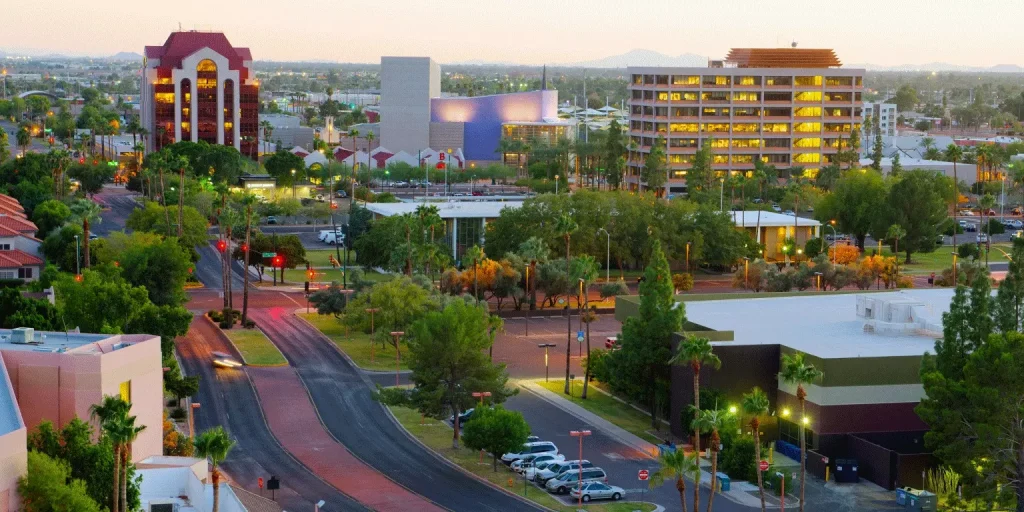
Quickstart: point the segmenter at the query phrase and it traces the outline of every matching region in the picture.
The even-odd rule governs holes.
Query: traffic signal
[[[334,210],[338,209],[338,205],[337,204],[332,202],[330,205],[330,207],[333,211]]]
[[[249,248],[250,247],[246,244],[242,244],[241,248],[243,252],[248,252]]]
[[[85,164],[85,159],[86,158],[83,157],[79,158],[79,164]]]
[[[274,267],[283,268],[283,258],[280,256],[274,256],[272,260],[272,264]]]
[[[310,283],[307,279],[304,284],[304,292],[307,294],[309,294],[310,288]]]
[[[225,240],[218,240],[217,244],[217,248],[219,252],[223,253],[226,252],[227,248],[227,244]]]

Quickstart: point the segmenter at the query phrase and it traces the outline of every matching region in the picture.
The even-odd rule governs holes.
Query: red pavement
[[[549,365],[550,377],[556,380],[564,379],[566,343],[570,340],[566,317],[557,316],[553,317],[531,318],[529,322],[529,337],[525,336],[526,326],[525,318],[504,318],[504,332],[497,337],[494,347],[494,361],[506,364],[510,376],[517,378],[539,378],[545,376],[544,349],[536,347],[540,343],[552,343],[557,346],[549,349]],[[606,337],[618,335],[622,325],[610,314],[602,314],[591,324],[590,331],[591,349],[604,349]],[[572,316],[570,372],[581,379],[583,374],[580,364],[580,350],[586,357],[586,342],[581,344],[576,341],[576,332],[579,328],[578,316]]]
[[[341,491],[374,510],[383,511],[443,511],[439,507],[390,480],[357,459],[331,436],[323,427],[298,376],[291,367],[269,368],[247,367],[247,371],[260,397],[263,410],[272,432],[285,448],[316,474]]]

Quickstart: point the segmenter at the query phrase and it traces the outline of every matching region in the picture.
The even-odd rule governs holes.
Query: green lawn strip
[[[522,496],[524,492],[524,481],[520,476],[511,471],[499,461],[497,471],[493,471],[492,458],[485,454],[481,464],[479,452],[462,447],[455,449],[451,448],[453,433],[451,427],[441,421],[429,418],[422,420],[419,412],[409,408],[397,406],[389,408],[406,430],[429,448],[465,470],[494,484]],[[550,494],[529,482],[526,486],[526,498],[542,506],[561,512],[574,512],[578,507],[564,505]],[[655,507],[650,504],[640,504],[627,502],[607,503],[593,503],[584,505],[584,509],[596,512],[631,512],[635,510],[652,511]],[[513,485],[508,487],[509,479],[512,479]]]
[[[911,274],[921,274],[933,272],[937,273],[952,266],[952,246],[942,246],[929,253],[916,252],[911,255],[911,264],[904,263],[905,253],[901,253],[899,262],[901,271]],[[1004,250],[1008,255],[1012,249],[1012,244],[1004,243],[993,243],[989,255],[989,262],[1004,263],[1010,261],[1003,252]],[[966,242],[972,243],[976,240],[971,234],[966,235],[958,235],[958,246]],[[883,248],[882,255],[887,256],[892,256],[892,252],[887,248]],[[981,260],[984,261],[984,253],[982,252]],[[960,236],[966,237],[961,241]]]
[[[336,249],[333,247],[322,249],[306,249],[306,258],[313,267],[327,267],[331,266],[329,256],[334,256],[336,259],[340,253],[339,263],[344,263],[345,253],[343,248]],[[355,250],[349,250],[349,263],[354,265],[356,255]]]
[[[279,350],[266,336],[259,328],[248,329],[237,327],[223,331],[241,353],[247,365],[254,366],[282,366],[287,365],[287,361]]]
[[[314,312],[309,314],[301,313],[298,316],[306,320],[329,338],[361,368],[366,370],[385,371],[395,371],[395,350],[389,343],[382,348],[378,340],[374,345],[372,363],[371,359],[370,334],[355,331],[350,329],[347,337],[345,328],[340,321],[331,315],[320,315]],[[406,363],[403,358],[398,366],[402,370],[408,370]],[[401,343],[403,354],[406,353],[407,347],[406,343]]]
[[[619,427],[655,445],[663,442],[663,440],[647,432],[650,428],[650,417],[631,407],[603,393],[590,390],[586,400],[581,399],[582,389],[582,381],[578,380],[573,382],[571,397],[564,394],[564,381],[537,382],[546,389],[555,393],[560,397],[580,406],[589,411],[600,416]]]

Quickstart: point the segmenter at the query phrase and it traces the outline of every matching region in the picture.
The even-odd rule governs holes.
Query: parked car
[[[459,414],[459,419],[460,425],[465,423],[471,419],[476,408],[471,408]],[[448,418],[449,423],[454,423],[455,416],[453,415]]]
[[[588,502],[594,499],[610,499],[616,501],[621,499],[625,494],[625,490],[616,486],[612,486],[602,482],[589,482],[579,486],[574,487],[569,495],[574,499],[582,499],[583,502]]]
[[[237,368],[242,366],[242,364],[229,354],[221,352],[212,352],[212,356],[213,358],[212,363],[214,367],[223,368]]]
[[[557,454],[558,450],[554,443],[546,441],[540,441],[536,442],[528,442],[517,452],[511,452],[502,455],[501,459],[504,464],[509,465],[513,462],[531,454],[537,455],[542,454]]]
[[[992,209],[988,209],[987,211],[983,211],[979,210],[979,213],[988,216],[993,216],[997,215],[996,211]]]
[[[335,196],[337,198],[347,198],[348,196],[346,191],[344,190],[340,190],[336,191]]]
[[[977,243],[987,243],[989,240],[988,234],[981,233],[976,236]]]
[[[1019,206],[1015,207],[1011,210],[1011,215],[1019,216],[1022,215],[1022,207]]]
[[[593,482],[607,482],[607,474],[602,468],[584,468],[581,473],[578,469],[575,471],[565,471],[558,476],[547,481],[545,485],[546,490],[553,493],[560,494],[567,494],[571,488],[578,485],[578,482],[586,483]]]
[[[278,224],[278,220],[276,216],[271,215],[266,218],[266,223],[269,225],[274,225]]]
[[[320,230],[318,236],[318,241],[324,241],[328,234],[332,233],[339,234],[343,235],[343,231],[340,226],[335,229],[330,229]]]
[[[781,212],[782,211],[780,206],[777,204],[773,203],[771,206],[772,210],[777,213]]]
[[[807,207],[805,211],[809,213],[813,213],[814,211],[814,210],[813,206],[807,206]]]
[[[531,454],[523,458],[512,463],[509,468],[518,473],[522,473],[527,469],[546,462],[559,461],[559,462],[564,460],[564,455],[560,454],[543,454],[535,455]]]
[[[966,209],[962,209],[957,213],[961,216],[975,216],[976,214],[972,210]]]
[[[565,471],[578,471],[581,465],[585,469],[594,466],[589,460],[569,460],[556,464],[552,464],[537,472],[534,477],[534,482],[543,483],[549,480],[557,477]]]
[[[1024,224],[1021,220],[1015,219],[1007,219],[1003,221],[1004,226],[1016,229],[1024,228]]]
[[[614,350],[620,348],[618,345],[618,340],[617,336],[611,336],[606,338],[605,345],[606,349],[610,350]]]
[[[974,232],[978,230],[978,224],[973,222],[969,222],[964,225],[963,226],[964,231],[969,232]]]
[[[760,204],[764,202],[762,198],[755,198],[751,201],[755,204]]]
[[[556,458],[548,461],[535,462],[532,466],[524,468],[521,471],[525,478],[530,481],[534,481],[537,473],[552,465],[564,462],[564,456],[560,454],[555,456]],[[561,459],[556,457],[562,457]]]
[[[783,212],[781,212],[785,215],[791,216],[795,216],[795,212],[792,210],[786,210]]]

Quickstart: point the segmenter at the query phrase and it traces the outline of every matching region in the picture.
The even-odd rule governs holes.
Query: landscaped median
[[[222,330],[242,355],[244,363],[250,366],[287,366],[287,361],[280,351],[266,336],[259,328],[245,328],[237,327],[235,328]]]
[[[428,418],[424,420],[416,410],[400,406],[391,406],[390,410],[395,417],[408,432],[422,443],[432,450],[463,469],[495,485],[526,498],[544,507],[561,512],[572,512],[577,510],[577,506],[567,506],[550,494],[538,488],[504,466],[500,464],[497,471],[493,471],[490,457],[486,456],[481,464],[479,452],[462,447],[456,450],[451,448],[453,432],[451,427],[445,422]],[[597,512],[630,512],[638,510],[646,512],[655,510],[655,506],[648,503],[623,502],[595,503],[584,505],[585,509]]]
[[[316,313],[299,313],[299,317],[305,320],[334,342],[337,347],[351,358],[354,363],[362,369],[374,371],[394,371],[396,367],[396,353],[394,347],[389,343],[385,343],[383,348],[379,341],[371,344],[371,335],[350,329],[346,329],[339,319],[331,315],[320,315]],[[402,370],[408,370],[405,360],[399,360],[398,368]],[[399,344],[404,354],[407,346],[404,342]]]
[[[571,387],[571,396],[564,395],[564,380],[551,380],[546,382],[542,380],[535,383],[565,399],[605,419],[611,423],[653,444],[661,444],[663,440],[650,432],[651,421],[650,416],[598,389],[596,385],[592,382],[588,390],[588,396],[586,400],[582,399],[582,380],[574,380]]]

